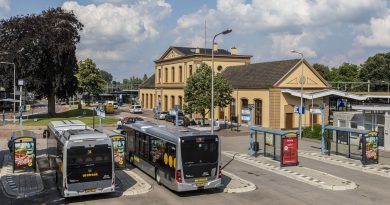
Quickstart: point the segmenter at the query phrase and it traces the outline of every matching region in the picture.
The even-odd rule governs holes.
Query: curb
[[[314,152],[303,151],[299,151],[298,154],[301,157],[309,158],[310,159],[315,160],[334,165],[339,166],[341,166],[350,169],[380,176],[390,178],[390,170],[385,170],[367,165],[358,164],[337,159],[329,157],[330,156],[324,156],[324,158],[320,155]]]
[[[245,184],[245,186],[244,187],[234,188],[225,188],[224,187],[223,192],[228,193],[239,193],[248,192],[256,190],[256,185],[251,182],[250,182],[235,175],[229,172],[223,171],[222,170],[222,174],[227,176],[230,178],[241,182],[241,184]]]
[[[341,181],[346,185],[339,186],[341,185],[329,185],[325,182],[318,179],[295,172],[282,167],[272,165],[268,163],[257,161],[250,157],[246,157],[247,159],[241,157],[236,155],[235,160],[245,163],[249,165],[257,167],[286,177],[292,179],[311,185],[319,188],[324,189],[338,191],[356,189],[357,187],[356,183],[327,173],[321,172],[324,175],[334,178]],[[238,152],[234,152],[224,151],[221,153],[231,158]],[[320,171],[312,169],[316,171],[320,172]],[[307,169],[309,168],[301,167]]]
[[[140,177],[135,173],[129,170],[124,169],[123,171],[128,175],[133,178],[136,182],[136,184],[130,188],[123,192],[123,196],[132,196],[140,194],[144,194],[147,193],[152,190],[152,186],[143,179]],[[142,187],[138,189],[137,188],[137,187]]]
[[[44,191],[44,187],[41,175],[39,173],[39,169],[37,169],[37,173],[39,174],[39,179],[40,183],[38,185],[37,191],[36,191],[29,193],[18,193],[18,187],[16,187],[16,184],[12,178],[12,167],[9,163],[9,158],[10,158],[9,154],[5,154],[3,160],[3,165],[0,171],[0,177],[1,183],[6,194],[11,197],[20,198],[25,198],[37,195],[43,192]]]

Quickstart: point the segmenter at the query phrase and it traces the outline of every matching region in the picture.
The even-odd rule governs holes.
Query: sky
[[[72,11],[84,25],[80,42],[77,46],[77,54],[78,60],[89,58],[95,61],[98,67],[111,73],[116,81],[133,76],[141,77],[146,73],[149,77],[154,71],[154,60],[158,59],[170,46],[204,47],[205,21],[206,23],[206,44],[210,49],[212,39],[215,34],[227,29],[233,29],[232,33],[216,38],[220,48],[227,49],[235,46],[238,50],[238,54],[252,55],[251,63],[297,58],[301,57],[289,51],[296,50],[303,53],[306,60],[313,64],[320,63],[334,68],[345,62],[349,63],[360,64],[375,54],[390,51],[390,0],[226,0],[83,0],[75,1],[53,0],[0,0],[0,18],[37,13],[49,8],[61,7],[68,11]]]

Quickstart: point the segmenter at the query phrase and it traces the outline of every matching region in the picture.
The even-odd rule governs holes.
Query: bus
[[[63,197],[71,197],[94,194],[115,192],[115,172],[113,156],[112,140],[105,134],[94,130],[88,127],[82,122],[78,120],[66,120],[64,121],[55,121],[49,122],[48,127],[44,134],[47,140],[47,149],[51,168],[56,171],[56,181],[58,189]]]
[[[216,188],[221,185],[221,144],[218,136],[185,128],[167,127],[144,121],[140,121],[132,124],[125,125],[124,129],[127,136],[127,155],[130,162],[131,163],[155,179],[159,185],[161,184],[174,191],[178,192]]]

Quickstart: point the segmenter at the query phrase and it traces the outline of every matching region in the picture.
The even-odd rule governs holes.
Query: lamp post
[[[300,78],[301,92],[300,102],[299,115],[299,138],[301,141],[302,137],[302,121],[303,103],[303,86],[305,82],[304,72],[303,63],[303,58],[304,60],[303,53],[301,52],[299,52],[295,50],[291,50],[291,53],[296,53],[300,55],[301,57],[300,64],[301,62],[301,74]]]
[[[16,102],[15,104],[16,98],[16,93],[15,95],[16,91],[15,80],[16,72],[16,68],[15,63],[7,62],[0,62],[0,64],[4,64],[13,65],[13,71],[14,75],[12,76],[14,76],[13,81],[14,99],[13,114],[13,123],[15,124],[16,121],[15,116]]]
[[[212,73],[211,90],[211,125],[211,134],[215,133],[214,132],[214,43],[217,36],[221,34],[225,35],[230,33],[231,31],[232,33],[232,29],[228,29],[215,35],[214,36],[213,38],[211,51],[212,55]]]

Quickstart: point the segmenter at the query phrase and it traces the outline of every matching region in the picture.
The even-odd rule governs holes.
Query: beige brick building
[[[305,80],[304,89],[306,93],[313,92],[329,88],[329,84],[320,75],[305,59],[302,64],[299,59],[287,60],[250,64],[251,55],[237,55],[237,48],[233,48],[229,51],[215,48],[214,61],[215,72],[225,77],[233,88],[232,96],[234,99],[230,106],[223,108],[215,107],[215,118],[222,119],[231,119],[231,116],[238,116],[241,122],[241,110],[247,108],[249,103],[255,106],[253,117],[254,124],[266,127],[291,129],[298,127],[298,114],[294,113],[294,106],[300,104],[300,98],[292,95],[288,91],[300,89],[299,79],[301,70],[303,65]],[[163,111],[168,111],[173,109],[175,104],[184,105],[184,89],[187,79],[195,72],[198,65],[202,62],[211,66],[211,49],[205,49],[181,47],[170,47],[159,59],[155,61],[155,73],[145,82],[140,86],[139,95],[142,106],[146,109],[151,109],[159,107]],[[307,126],[313,123],[321,123],[320,116],[311,116],[307,111],[303,119],[303,125]],[[327,97],[310,100],[305,98],[305,106],[308,110],[312,105],[316,107],[323,102],[327,103]]]

